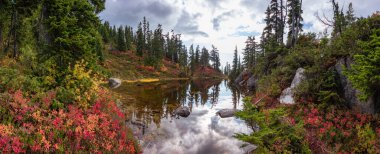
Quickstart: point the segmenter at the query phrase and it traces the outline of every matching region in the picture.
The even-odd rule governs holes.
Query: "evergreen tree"
[[[149,30],[147,22],[145,15],[143,18],[143,24],[142,22],[143,26],[142,24],[143,28],[142,26],[143,30],[143,32],[142,30],[143,34],[144,46],[144,51],[145,49],[145,44],[147,41],[147,32],[149,31],[148,28]]]
[[[179,53],[179,65],[183,67],[187,66],[188,61],[187,56],[188,58],[188,54],[187,49],[185,45],[183,45]]]
[[[65,69],[69,66],[75,64],[75,62],[83,59],[92,67],[95,65],[102,52],[102,44],[101,37],[98,32],[96,27],[100,25],[100,21],[96,13],[104,9],[104,1],[92,0],[93,1],[71,0],[51,0],[47,1],[43,1],[44,8],[46,8],[46,14],[48,17],[44,19],[49,31],[49,35],[53,41],[49,45],[49,47],[40,54],[43,60],[54,59],[60,69]]]
[[[288,46],[292,47],[296,44],[298,36],[299,33],[303,31],[302,29],[303,25],[301,22],[303,21],[302,15],[303,11],[302,8],[302,0],[287,0],[287,5],[289,12],[288,16],[288,20],[287,22],[289,27],[288,38]]]
[[[200,53],[200,48],[198,44],[195,51],[195,66],[198,66],[199,65]]]
[[[117,49],[120,51],[125,51],[126,49],[125,33],[124,32],[123,26],[120,26],[118,29],[118,34],[117,32],[118,37],[117,42]]]
[[[210,55],[210,59],[212,62],[212,66],[215,70],[220,71],[220,68],[219,67],[221,66],[220,61],[218,49],[213,45],[212,44],[212,49]]]
[[[132,50],[133,34],[133,32],[132,27],[126,26],[125,27],[125,35],[126,49],[128,50]]]
[[[136,54],[141,57],[143,56],[145,42],[144,39],[143,31],[141,25],[142,27],[141,21],[138,26],[138,29],[136,33],[136,50],[137,50]]]
[[[155,30],[154,32],[152,44],[153,55],[158,59],[161,60],[163,58],[164,52],[164,39],[162,33],[162,25],[159,24]]]
[[[256,51],[256,45],[255,38],[254,36],[250,36],[247,38],[246,45],[246,46],[243,53],[243,63],[245,67],[246,68],[250,69],[251,68],[256,64],[256,60],[257,56]]]
[[[345,16],[346,25],[351,25],[356,19],[354,15],[354,11],[353,8],[352,3],[349,3],[348,9]]]
[[[354,58],[355,62],[352,66],[352,70],[348,71],[348,77],[352,82],[354,87],[358,88],[361,91],[360,96],[361,100],[366,100],[370,97],[379,93],[380,88],[380,65],[379,67],[380,61],[380,29],[375,29],[368,42],[363,42],[362,46],[364,50],[364,53],[355,55]]]
[[[208,50],[204,47],[203,46],[201,55],[200,60],[200,64],[203,66],[209,66],[209,58],[210,56]]]
[[[273,29],[274,33],[274,40],[279,43],[280,43],[281,36],[282,37],[280,33],[284,30],[280,29],[283,28],[281,18],[281,10],[277,1],[278,0],[271,0],[270,4],[270,8],[269,12],[270,12],[269,16],[270,18],[269,23]]]
[[[238,68],[239,70],[238,66],[239,68],[238,64],[239,66],[238,62],[239,64],[238,55],[237,46],[236,46],[234,51],[234,55],[233,59],[232,68],[230,75],[230,78],[235,78],[238,74],[239,73],[238,70],[239,72]]]
[[[100,30],[99,30],[102,36],[104,44],[105,43],[109,43],[110,41],[110,25],[108,21],[106,21],[100,26]]]
[[[192,44],[189,49],[189,53],[190,57],[189,58],[190,62],[189,66],[190,64],[190,69],[192,73],[196,70],[195,69],[196,65],[194,64],[196,64],[195,57],[194,49],[193,44]]]

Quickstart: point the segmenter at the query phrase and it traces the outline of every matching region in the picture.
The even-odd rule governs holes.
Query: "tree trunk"
[[[280,12],[281,18],[280,16],[281,25],[280,23],[281,26],[280,31],[280,35],[279,42],[282,43],[283,43],[283,40],[284,28],[285,27],[284,24],[283,20],[284,22],[283,9],[283,0],[280,0]]]
[[[291,37],[290,44],[292,48],[294,45],[294,41],[295,27],[295,19],[296,21],[295,16],[295,4],[293,1],[292,8],[292,26],[291,30],[292,34],[291,32]]]
[[[302,0],[300,0],[298,13],[297,22],[297,30],[296,31],[294,44],[298,43],[297,42],[298,34],[300,30],[300,24],[301,16],[302,4]]]

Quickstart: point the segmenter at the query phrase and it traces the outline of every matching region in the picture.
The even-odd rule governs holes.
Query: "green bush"
[[[367,42],[361,42],[361,45],[365,52],[358,54],[354,55],[354,59],[355,63],[352,65],[352,69],[347,71],[348,77],[352,82],[354,87],[358,88],[361,92],[359,97],[363,100],[367,99],[371,96],[375,94],[375,92],[379,90],[380,82],[380,26],[378,29],[374,29],[373,33],[370,38],[372,38]]]
[[[0,92],[3,92],[7,90],[16,90],[21,89],[27,91],[31,93],[35,93],[40,92],[42,91],[41,84],[38,79],[37,77],[26,76],[21,74],[18,70],[10,68],[6,68],[0,67]]]
[[[266,109],[251,104],[250,101],[245,101],[243,110],[237,113],[237,116],[243,120],[251,122],[251,124],[256,124],[259,126],[259,130],[250,134],[237,134],[234,136],[243,141],[251,143],[259,146],[258,151],[264,152],[287,153],[311,153],[307,143],[304,138],[305,131],[302,123],[295,124],[291,122],[286,122],[287,117],[285,108]]]

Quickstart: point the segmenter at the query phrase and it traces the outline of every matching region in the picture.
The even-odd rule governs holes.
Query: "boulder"
[[[240,73],[238,77],[236,78],[234,82],[235,84],[239,84],[243,79],[243,73],[244,72]]]
[[[139,121],[132,120],[131,123],[131,124],[141,127],[146,127],[146,126],[143,122]]]
[[[246,153],[251,153],[258,148],[258,146],[251,144],[247,143],[249,144],[244,145],[241,147],[245,154]]]
[[[108,83],[110,88],[118,88],[121,84],[121,80],[117,78],[109,78]]]
[[[234,83],[239,85],[242,86],[246,83],[246,82],[252,75],[252,73],[250,71],[246,70],[244,70],[244,71],[240,73],[238,77],[235,79]]]
[[[294,98],[294,89],[305,79],[304,72],[305,70],[302,68],[298,68],[291,84],[291,86],[283,90],[279,99],[280,103],[285,104],[293,104],[295,103]]]
[[[366,101],[360,101],[358,97],[359,91],[352,86],[352,84],[344,74],[343,72],[345,68],[350,69],[353,62],[350,58],[343,58],[339,59],[334,67],[336,71],[338,74],[341,85],[343,89],[344,94],[344,98],[348,105],[352,108],[356,108],[362,111],[363,112],[372,114],[375,113],[375,105],[376,100],[379,101],[379,100],[380,99],[376,98],[376,95],[371,97]]]
[[[233,117],[238,110],[234,109],[222,109],[217,112],[215,113],[218,115],[222,118],[224,118]]]
[[[247,86],[249,90],[254,90],[257,85],[257,81],[253,75],[247,80]]]
[[[190,111],[189,107],[183,106],[180,107],[175,110],[174,109],[174,114],[177,115],[178,115],[182,117],[188,117],[190,115]]]

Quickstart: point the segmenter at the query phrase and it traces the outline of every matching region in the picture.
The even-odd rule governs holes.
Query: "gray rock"
[[[146,126],[143,122],[139,121],[132,120],[131,123],[131,124],[142,127],[146,127]]]
[[[242,151],[243,149],[244,153],[247,153],[248,154],[252,152],[258,148],[258,146],[251,144],[247,144],[243,146],[242,147]]]
[[[121,84],[121,80],[117,78],[109,78],[108,83],[110,88],[118,88]]]
[[[215,113],[218,115],[222,118],[224,118],[233,117],[237,111],[238,111],[240,110],[232,109],[221,109],[223,110],[219,110],[219,111]]]
[[[251,77],[253,74],[247,70],[244,70],[244,71],[240,73],[238,77],[235,79],[234,83],[240,85],[240,86],[244,86],[245,82],[246,84],[247,79]]]
[[[257,81],[253,75],[248,79],[247,84],[247,86],[249,90],[254,90],[257,85]]]
[[[296,72],[295,76],[292,81],[291,86],[283,90],[279,99],[280,103],[285,104],[293,104],[295,103],[294,98],[294,89],[305,79],[304,72],[305,70],[302,68],[298,68]]]
[[[243,73],[244,72],[240,73],[238,77],[236,78],[234,82],[235,84],[239,84],[243,79]]]
[[[177,115],[178,115],[182,117],[188,117],[190,115],[190,111],[189,107],[183,106],[180,107],[175,110],[174,109],[174,114]]]
[[[379,101],[375,96],[370,97],[367,101],[360,101],[358,97],[358,94],[360,94],[360,91],[356,89],[352,86],[352,84],[344,74],[343,75],[344,68],[349,69],[350,69],[353,62],[351,59],[347,58],[342,58],[337,61],[337,62],[335,66],[335,69],[338,74],[340,82],[342,86],[344,93],[344,98],[350,107],[359,109],[363,112],[372,114],[375,113],[375,104],[376,100]]]

